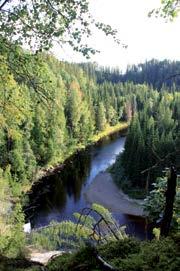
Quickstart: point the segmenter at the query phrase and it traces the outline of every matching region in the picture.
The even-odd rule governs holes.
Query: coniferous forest
[[[4,8],[12,1],[0,1],[0,270],[105,270],[178,270],[180,264],[179,237],[180,221],[180,190],[179,186],[180,152],[180,62],[167,60],[160,61],[153,59],[140,64],[129,66],[124,73],[118,68],[103,67],[93,62],[73,63],[59,60],[49,52],[54,38],[66,37],[67,31],[70,38],[67,43],[75,50],[88,57],[90,53],[95,53],[94,49],[82,44],[82,34],[90,35],[89,24],[94,22],[90,15],[88,22],[88,1],[61,1],[60,10],[57,1],[52,1],[33,1],[29,7],[25,0],[7,9]],[[144,216],[151,226],[151,241],[142,241],[127,235],[124,229],[107,209],[97,204],[92,204],[92,208],[88,207],[88,214],[75,213],[78,224],[68,220],[61,223],[52,222],[49,226],[27,233],[22,229],[27,220],[24,209],[28,206],[33,185],[49,172],[64,164],[72,155],[94,144],[103,138],[120,131],[125,132],[126,138],[123,152],[117,155],[115,163],[107,169],[118,188],[133,199],[143,200]],[[32,248],[50,251],[68,248],[61,256],[52,258],[46,267],[29,259],[29,253]],[[169,11],[176,7],[178,1],[164,1],[162,8],[156,13],[172,17],[177,16]],[[116,32],[109,25],[94,23],[97,28],[113,38],[118,43]],[[74,22],[81,22],[81,29],[73,28]],[[103,232],[99,227],[99,221],[103,221]],[[26,41],[31,47],[27,49],[23,48]],[[37,14],[46,14],[47,18],[42,17]],[[59,24],[59,15],[63,19]],[[101,215],[98,222],[96,215]],[[91,212],[96,212],[94,217]],[[107,225],[108,230],[104,230]]]
[[[178,166],[179,158],[176,154],[179,144],[180,96],[178,91],[167,88],[153,89],[152,85],[127,82],[113,83],[108,79],[98,84],[101,68],[98,75],[91,76],[84,65],[71,64],[57,61],[53,56],[46,54],[41,54],[34,56],[17,47],[16,52],[16,58],[27,60],[26,69],[17,73],[15,63],[8,56],[8,51],[1,55],[1,78],[1,161],[1,203],[3,207],[3,213],[1,210],[1,233],[1,251],[11,255],[16,255],[24,246],[24,235],[21,230],[24,220],[22,209],[26,197],[24,195],[42,168],[52,166],[61,163],[79,148],[93,142],[93,136],[111,126],[117,126],[119,122],[129,123],[124,153],[119,157],[111,170],[115,180],[125,191],[138,197],[144,197],[147,186],[147,173],[142,175],[142,171],[156,164],[157,156],[164,157],[169,153],[173,153],[170,159],[151,172],[148,187],[151,191],[151,185],[158,176],[162,176],[162,171],[170,162]],[[13,212],[8,211],[13,206]],[[17,226],[14,229],[14,222]]]

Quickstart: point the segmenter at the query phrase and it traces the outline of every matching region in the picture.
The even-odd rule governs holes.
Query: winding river
[[[105,170],[114,163],[117,155],[123,151],[125,141],[125,137],[120,133],[116,133],[116,134],[106,137],[96,144],[82,151],[78,152],[68,160],[66,162],[64,166],[59,172],[44,178],[32,187],[32,192],[29,196],[30,203],[26,212],[27,218],[28,216],[33,227],[36,228],[48,225],[53,220],[57,221],[68,220],[74,220],[73,213],[79,211],[88,205],[85,199],[84,194],[88,186],[100,172]],[[126,225],[128,233],[142,239],[146,238],[146,228],[144,219],[130,216],[120,213],[113,214],[121,225]]]

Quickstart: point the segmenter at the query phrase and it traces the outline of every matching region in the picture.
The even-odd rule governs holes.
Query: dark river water
[[[68,220],[74,220],[73,213],[79,211],[88,205],[84,197],[84,193],[97,174],[105,170],[114,163],[117,155],[122,152],[124,148],[125,138],[122,134],[117,133],[117,134],[106,137],[98,143],[90,147],[83,151],[78,152],[69,159],[66,162],[64,166],[59,172],[44,178],[37,184],[32,187],[32,192],[29,196],[29,202],[28,211],[26,211],[26,215],[30,220],[33,227],[36,228],[47,225],[53,220],[57,221]],[[114,213],[115,218],[119,221],[120,225],[126,225],[127,229],[127,233],[143,239],[147,237],[145,219],[131,216],[120,213]]]

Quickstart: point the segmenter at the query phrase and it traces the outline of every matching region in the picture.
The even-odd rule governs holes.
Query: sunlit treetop
[[[87,40],[92,34],[92,26],[100,30],[111,37],[120,45],[120,41],[117,37],[117,30],[114,29],[109,25],[96,21],[90,12],[89,4],[89,0],[13,0],[0,0],[0,34],[1,38],[8,38],[9,41],[13,41],[20,45],[27,45],[34,51],[38,51],[43,49],[47,50],[52,47],[54,42],[58,42],[61,46],[64,44],[69,44],[76,51],[80,52],[87,57],[97,52],[94,48],[88,47]]]

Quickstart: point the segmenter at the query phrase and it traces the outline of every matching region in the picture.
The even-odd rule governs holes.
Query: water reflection
[[[27,216],[31,216],[31,221],[34,227],[42,226],[48,224],[51,220],[55,220],[60,221],[65,219],[69,219],[72,214],[76,209],[81,207],[82,203],[82,187],[89,173],[91,158],[89,154],[89,150],[78,153],[68,161],[61,172],[48,177],[42,179],[39,183],[34,186],[32,190],[33,192],[30,196],[30,209],[26,212]]]
[[[31,205],[26,215],[31,217],[31,222],[34,227],[40,227],[48,224],[53,220],[60,221],[69,219],[74,220],[73,213],[79,211],[87,205],[83,195],[87,187],[100,172],[105,170],[114,163],[117,155],[123,151],[125,140],[126,139],[118,134],[105,138],[99,143],[83,151],[79,152],[66,162],[66,164],[60,172],[48,177],[42,179],[41,182],[33,187],[33,192],[30,196]],[[128,216],[118,213],[120,214],[114,214],[121,225],[126,224],[129,233],[133,233],[143,239],[142,233],[144,232],[144,220],[138,221]]]

